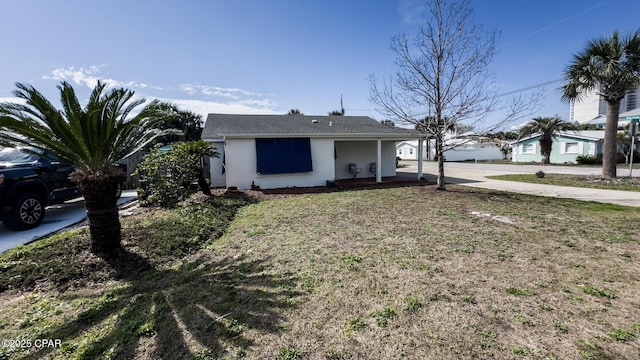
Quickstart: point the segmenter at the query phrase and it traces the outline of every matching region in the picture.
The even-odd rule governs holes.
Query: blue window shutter
[[[310,145],[310,138],[302,138],[300,139],[294,139],[293,153],[294,155],[295,172],[312,172],[312,161]]]
[[[265,139],[255,139],[256,148],[257,168],[257,173],[262,174],[279,174],[308,172],[312,171],[312,164],[310,142],[310,138],[292,138],[278,139],[269,138]]]

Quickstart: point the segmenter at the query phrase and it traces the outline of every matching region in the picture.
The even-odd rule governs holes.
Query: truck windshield
[[[24,152],[17,148],[0,148],[0,163],[23,164],[36,162],[38,160],[38,156]]]

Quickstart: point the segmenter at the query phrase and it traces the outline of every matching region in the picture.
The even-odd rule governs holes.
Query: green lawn
[[[590,188],[619,190],[626,191],[640,191],[640,178],[620,177],[616,179],[607,179],[597,176],[574,175],[564,174],[554,174],[546,173],[543,178],[539,178],[534,174],[511,174],[505,175],[487,176],[487,178],[492,179],[542,184]]]
[[[152,210],[123,219],[126,251],[123,258],[110,264],[87,253],[88,233],[83,228],[1,254],[0,339],[61,339],[61,348],[0,348],[0,357],[70,359],[95,358],[298,359],[481,359],[637,359],[640,355],[640,289],[640,235],[632,224],[640,224],[640,209],[594,203],[520,195],[450,186],[448,192],[436,191],[433,185],[304,195],[259,201],[219,198],[202,203],[197,202],[172,210]]]

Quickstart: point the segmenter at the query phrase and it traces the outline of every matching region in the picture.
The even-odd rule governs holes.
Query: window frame
[[[571,141],[569,142],[565,142],[564,145],[564,153],[567,154],[578,154],[579,152],[579,143],[576,141]],[[575,145],[575,151],[569,151],[569,146],[571,145]]]

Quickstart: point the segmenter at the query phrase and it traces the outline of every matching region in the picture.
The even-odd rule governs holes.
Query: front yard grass
[[[640,191],[640,178],[619,177],[615,179],[607,179],[597,176],[574,175],[566,174],[558,174],[546,173],[543,178],[539,178],[534,174],[514,174],[487,176],[487,178],[491,179],[523,182],[541,184],[576,187],[630,191]]]
[[[5,287],[0,296],[0,339],[61,339],[60,348],[0,348],[0,358],[89,359],[93,358],[298,359],[478,359],[637,359],[640,355],[640,235],[632,224],[640,223],[640,209],[450,186],[445,192],[424,186],[303,195],[262,201],[220,198],[188,204],[174,210],[154,210],[123,219],[126,254],[115,266],[87,254],[87,230],[80,229],[0,255],[0,279]],[[56,264],[56,257],[66,255],[61,249],[69,249],[64,261],[73,271]],[[227,216],[225,221],[216,220],[217,212]]]

